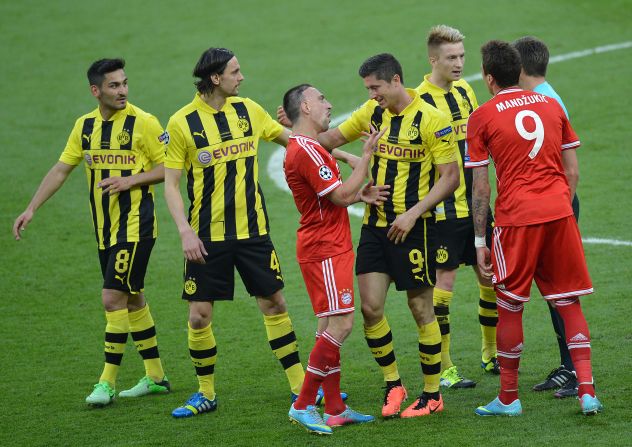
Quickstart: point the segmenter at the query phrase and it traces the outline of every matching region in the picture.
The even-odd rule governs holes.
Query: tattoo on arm
[[[473,168],[473,185],[472,210],[475,236],[485,236],[486,232],[487,216],[489,211],[490,189],[488,175],[488,170],[487,166]]]

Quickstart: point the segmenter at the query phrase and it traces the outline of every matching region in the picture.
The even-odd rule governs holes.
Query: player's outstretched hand
[[[15,240],[21,240],[21,231],[24,231],[32,219],[33,217],[33,212],[27,209],[19,216],[16,219],[13,226],[13,233]]]
[[[391,185],[384,185],[374,186],[374,181],[370,179],[368,183],[364,185],[360,191],[360,200],[368,204],[378,206],[382,204],[387,198],[390,194],[389,190]]]
[[[391,225],[387,234],[387,237],[396,244],[400,242],[404,242],[408,234],[411,230],[417,221],[417,217],[409,210],[404,213],[399,215],[398,215]]]
[[[128,190],[134,185],[129,177],[110,177],[103,180],[98,183],[98,187],[102,188],[104,193],[108,192],[110,196],[111,195],[124,191]]]
[[[370,133],[366,132],[361,132],[367,139],[363,139],[364,143],[363,150],[363,156],[372,155],[377,149],[377,143],[384,134],[388,128],[388,125],[378,131],[372,124],[370,127]]]
[[[208,256],[203,243],[192,229],[188,228],[190,229],[181,235],[182,247],[185,258],[189,261],[201,264],[206,264],[204,256]]]
[[[486,278],[491,278],[493,274],[491,260],[490,251],[488,247],[476,247],[477,259],[477,263],[482,276]]]
[[[288,118],[283,107],[284,106],[278,106],[277,111],[277,121],[282,125],[285,127],[290,128],[292,127],[292,123]]]

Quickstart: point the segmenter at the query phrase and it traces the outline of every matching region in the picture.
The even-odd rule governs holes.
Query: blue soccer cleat
[[[215,411],[217,408],[217,398],[211,400],[205,397],[203,393],[199,392],[194,394],[187,400],[183,406],[177,408],[172,411],[172,416],[176,418],[182,418],[191,417],[198,414]]]
[[[347,405],[346,408],[342,413],[338,415],[334,415],[324,414],[324,423],[330,427],[336,427],[350,424],[365,423],[374,421],[375,420],[374,416],[361,414],[353,410]]]
[[[514,400],[510,405],[506,405],[501,402],[497,396],[495,399],[488,404],[484,406],[479,406],[475,411],[476,414],[480,416],[518,416],[522,414],[522,410],[521,403],[519,399]]]
[[[304,410],[298,410],[294,408],[294,404],[292,404],[288,413],[289,419],[292,423],[298,424],[304,427],[309,432],[321,435],[331,435],[333,432],[330,426],[326,425],[315,406],[311,405]]]
[[[315,403],[316,406],[319,406],[325,403],[324,393],[322,387],[319,387],[316,398]],[[291,393],[291,403],[295,403],[298,398],[298,394]],[[340,394],[343,401],[343,402],[347,400],[348,396],[349,395],[345,392],[341,392]]]
[[[597,397],[590,396],[589,394],[584,394],[580,399],[581,408],[583,414],[588,416],[590,415],[594,415],[602,411],[603,411],[603,406],[600,402]]]

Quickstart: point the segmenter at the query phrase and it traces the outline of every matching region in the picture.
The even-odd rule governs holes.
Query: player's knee
[[[102,301],[104,308],[107,312],[111,312],[127,308],[128,294],[124,292],[116,290],[110,289],[102,289]]]
[[[261,311],[265,315],[278,315],[287,312],[287,304],[281,292],[279,291],[268,297],[257,297],[257,301]]]
[[[367,300],[362,302],[361,309],[364,320],[365,326],[372,326],[378,323],[382,320],[384,314],[384,310],[382,306],[371,302]]]

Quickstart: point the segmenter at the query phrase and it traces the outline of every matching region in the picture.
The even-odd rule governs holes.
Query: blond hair
[[[458,29],[445,25],[438,25],[431,28],[428,34],[427,40],[428,52],[438,49],[441,44],[448,43],[458,43],[463,41],[465,37]]]

